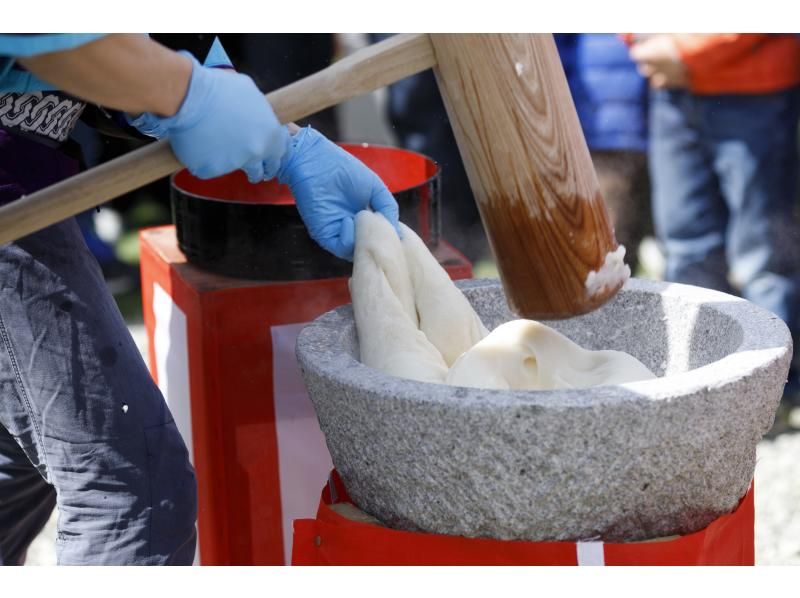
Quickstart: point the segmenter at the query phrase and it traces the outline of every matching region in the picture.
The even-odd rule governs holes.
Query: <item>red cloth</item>
[[[574,542],[527,542],[469,538],[393,530],[377,525],[349,520],[330,509],[331,504],[351,501],[335,471],[331,476],[336,498],[332,498],[331,483],[324,489],[316,519],[304,519],[294,521],[293,565],[579,565],[579,545]],[[650,542],[622,543],[593,543],[592,550],[602,555],[602,565],[754,565],[754,491],[752,486],[734,511],[717,519],[703,530],[677,538]]]

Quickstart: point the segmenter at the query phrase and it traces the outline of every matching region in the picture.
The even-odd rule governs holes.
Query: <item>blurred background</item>
[[[793,35],[729,34],[555,34],[555,38],[599,180],[620,243],[627,247],[627,260],[635,276],[689,283],[738,294],[779,314],[795,334],[800,328],[800,234],[797,227],[798,117],[800,110],[800,39]],[[473,263],[476,277],[498,275],[432,72],[427,72],[325,111],[299,123],[311,125],[334,140],[400,146],[432,157],[441,168],[442,235]],[[756,558],[758,564],[800,564],[800,459],[800,384],[794,367],[774,427],[759,447],[756,475]],[[138,230],[171,222],[169,181],[162,180],[79,216],[80,225],[140,349],[146,355],[139,280]],[[250,74],[265,93],[319,70],[346,55],[392,34],[223,34],[218,36],[237,70]],[[141,139],[102,135],[87,121],[74,132],[87,166],[97,165],[146,143]],[[190,50],[202,61],[217,34],[208,34],[152,35],[167,47]],[[54,564],[55,515],[28,554],[28,564]]]

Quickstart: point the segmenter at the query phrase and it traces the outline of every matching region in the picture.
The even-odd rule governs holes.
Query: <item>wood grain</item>
[[[0,245],[10,242],[171,174],[182,168],[166,141],[158,141],[27,196],[0,207]],[[363,49],[321,71],[266,96],[281,122],[286,123],[309,115],[348,99],[374,90],[432,66],[434,58],[427,34],[401,34]]]
[[[552,35],[548,34],[431,34],[431,40],[437,59],[436,75],[482,219],[494,253],[510,307],[523,317],[544,319],[568,317],[591,311],[616,294],[621,284],[590,296],[584,285],[589,272],[599,270],[607,254],[618,246],[613,232]]]

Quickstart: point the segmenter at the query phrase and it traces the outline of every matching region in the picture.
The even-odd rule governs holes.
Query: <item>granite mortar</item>
[[[328,312],[303,329],[297,341],[297,357],[335,466],[357,506],[393,528],[463,536],[523,540],[585,540],[630,541],[694,532],[735,507],[753,479],[757,443],[772,424],[789,368],[792,342],[786,325],[776,316],[740,298],[696,287],[632,279],[611,302],[588,315],[547,323],[587,349],[618,349],[633,354],[659,376],[656,380],[562,391],[499,391],[431,384],[393,377],[359,363],[357,335],[350,305]],[[492,279],[458,283],[489,329],[516,317],[508,310],[500,284]]]

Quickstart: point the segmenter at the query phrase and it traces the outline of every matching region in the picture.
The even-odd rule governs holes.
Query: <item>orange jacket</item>
[[[690,91],[701,95],[732,93],[745,94],[769,93],[784,90],[800,83],[800,37],[787,34],[762,34],[740,33],[704,34],[672,34],[688,72]],[[630,44],[631,38],[624,36]]]

